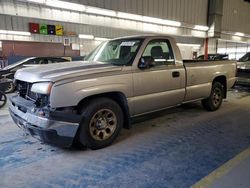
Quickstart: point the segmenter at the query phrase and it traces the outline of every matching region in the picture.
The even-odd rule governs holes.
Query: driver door
[[[180,67],[176,65],[172,49],[170,43],[167,39],[158,39],[154,40],[151,40],[147,45],[143,53],[142,57],[151,56],[154,61],[152,67],[145,69],[139,69],[133,74],[134,84],[134,103],[135,115],[141,114],[153,111],[162,109],[182,103],[185,93],[185,70],[182,64]]]

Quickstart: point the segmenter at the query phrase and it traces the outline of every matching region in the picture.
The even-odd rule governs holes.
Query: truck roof
[[[124,39],[128,39],[132,38],[130,39],[135,38],[141,38],[146,39],[144,38],[159,37],[164,37],[173,38],[167,35],[163,35],[153,34],[148,34],[146,35],[134,35],[122,37],[115,38],[113,39],[109,39],[112,40]]]

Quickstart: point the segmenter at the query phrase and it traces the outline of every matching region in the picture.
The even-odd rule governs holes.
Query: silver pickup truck
[[[204,107],[209,111],[217,110],[221,106],[223,98],[226,98],[227,90],[234,85],[236,73],[236,63],[231,61],[183,61],[179,50],[173,38],[164,36],[136,36],[115,39],[103,43],[87,56],[85,61],[80,62],[43,65],[38,68],[26,68],[16,72],[15,79],[18,91],[17,95],[10,98],[9,109],[11,116],[16,124],[44,142],[63,147],[70,147],[74,140],[92,149],[98,149],[110,145],[118,135],[122,127],[130,128],[130,118],[141,115],[194,101],[201,100]]]

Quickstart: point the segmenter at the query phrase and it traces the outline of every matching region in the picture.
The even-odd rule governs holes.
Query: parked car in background
[[[6,66],[7,62],[8,62],[5,57],[1,56],[0,57],[0,69]]]
[[[12,79],[13,80],[15,72],[20,69],[22,68],[34,66],[47,64],[63,62],[65,62],[70,61],[64,58],[58,57],[30,57],[17,62],[13,64],[7,66],[2,69],[0,69],[0,80]],[[8,93],[13,92],[15,89],[14,83],[12,81],[7,88],[5,92]]]
[[[70,59],[73,61],[83,61],[85,57],[86,56],[75,56]]]
[[[221,105],[223,100],[227,95],[227,91],[235,84],[236,62],[232,61],[204,61],[195,60],[183,61],[178,47],[173,38],[162,36],[137,36],[120,38],[104,42],[86,57],[86,61],[71,63],[63,63],[59,66],[52,64],[34,68],[23,69],[16,72],[15,79],[19,93],[9,98],[9,111],[15,123],[26,130],[32,135],[48,143],[68,148],[74,140],[92,149],[98,149],[110,145],[118,135],[122,127],[130,128],[130,118],[152,112],[194,101],[201,101],[205,109],[209,111],[216,111]]]
[[[236,84],[241,85],[246,85],[250,86],[250,52],[246,53],[243,57],[241,57],[237,63],[237,79]]]
[[[228,54],[208,54],[208,60],[228,60],[229,58]],[[203,55],[198,56],[196,59],[199,60],[205,60],[205,56]]]

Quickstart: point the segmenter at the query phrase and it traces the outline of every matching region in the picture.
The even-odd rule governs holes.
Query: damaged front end
[[[52,89],[50,84],[47,88],[38,85],[34,86],[36,83],[32,83],[16,80],[16,84],[18,92],[18,94],[10,97],[9,111],[12,118],[17,125],[27,131],[33,136],[44,142],[54,145],[62,147],[67,147],[71,146],[79,126],[80,119],[80,115],[77,114],[73,107],[60,108],[56,109],[50,107],[49,97],[49,93],[48,89]],[[39,84],[43,84],[45,83],[37,83]]]

